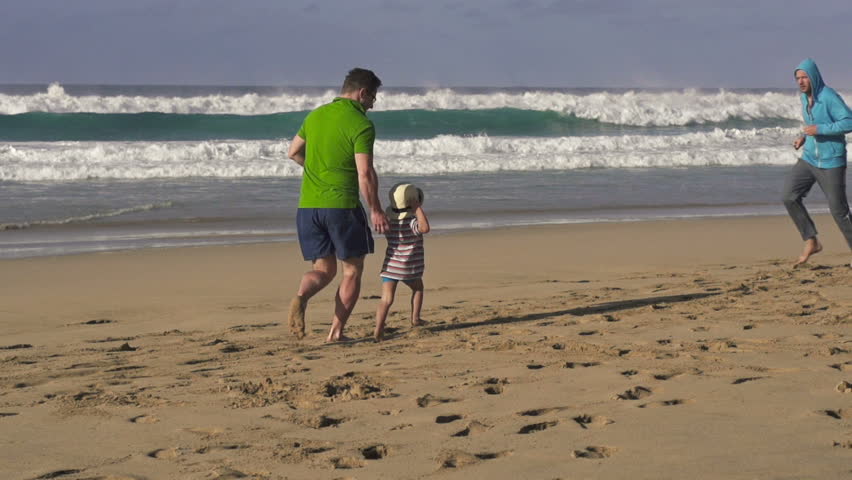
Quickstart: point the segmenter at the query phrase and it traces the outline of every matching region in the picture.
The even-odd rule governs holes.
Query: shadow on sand
[[[417,327],[433,332],[439,332],[486,326],[527,322],[559,317],[566,315],[581,316],[614,312],[646,306],[684,302],[720,295],[723,292],[703,292],[686,294],[654,297],[603,303],[589,306],[549,312],[544,312],[518,316],[495,317],[487,320]],[[388,327],[385,337],[385,341],[402,338],[410,334],[412,330],[398,331]],[[361,338],[338,343],[326,344],[326,346],[335,345],[353,345],[373,341],[372,338]]]
[[[582,316],[593,314],[601,314],[664,303],[668,304],[672,303],[683,302],[719,295],[721,292],[701,293],[653,297],[604,303],[570,309],[516,316],[497,317],[482,321],[474,322],[468,322],[430,326],[425,328],[434,332],[447,331],[483,326],[508,324],[535,321],[567,315]]]

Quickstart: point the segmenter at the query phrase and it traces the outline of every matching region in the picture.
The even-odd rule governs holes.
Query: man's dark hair
[[[348,72],[343,84],[342,93],[346,93],[359,90],[359,89],[364,88],[371,92],[376,92],[382,84],[381,80],[370,70],[361,68],[354,68]]]

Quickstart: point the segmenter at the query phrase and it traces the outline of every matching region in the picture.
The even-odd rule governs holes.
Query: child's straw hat
[[[423,191],[419,188],[412,184],[406,183],[399,183],[390,188],[389,195],[390,203],[385,212],[390,220],[402,220],[410,217],[414,215],[414,210],[412,207],[416,204],[422,204],[424,197]]]

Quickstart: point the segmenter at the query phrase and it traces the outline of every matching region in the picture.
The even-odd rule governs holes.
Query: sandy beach
[[[408,292],[402,287],[389,319],[385,343],[371,341],[384,240],[377,238],[377,255],[369,256],[360,300],[346,330],[357,341],[324,345],[335,290],[329,287],[308,305],[308,337],[298,342],[287,333],[286,310],[301,274],[307,267],[294,243],[146,250],[0,261],[0,479],[271,479],[686,479],[848,479],[852,475],[852,257],[829,216],[816,217],[825,250],[803,268],[789,268],[802,245],[789,219],[781,216],[511,228],[428,236],[424,328],[408,327]]]

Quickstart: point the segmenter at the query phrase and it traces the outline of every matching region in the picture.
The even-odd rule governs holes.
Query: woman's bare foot
[[[288,320],[290,331],[296,338],[301,339],[305,336],[305,313],[307,302],[302,296],[297,295],[291,300]]]
[[[421,319],[416,319],[418,320],[412,320],[411,325],[412,327],[416,327],[425,325],[426,323],[425,321]]]
[[[802,255],[798,259],[798,260],[793,266],[794,268],[807,262],[811,256],[816,254],[822,251],[822,246],[816,237],[806,240],[804,248]]]

